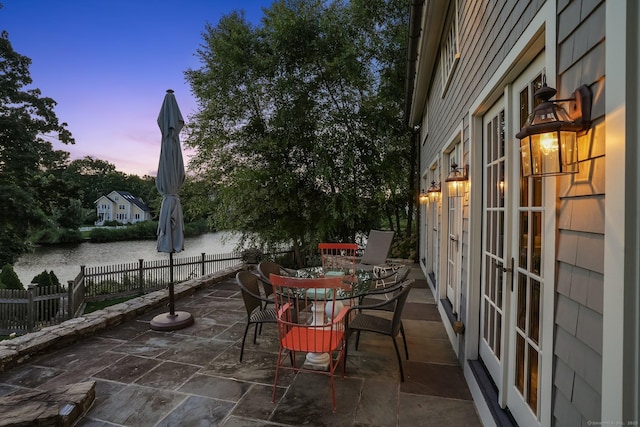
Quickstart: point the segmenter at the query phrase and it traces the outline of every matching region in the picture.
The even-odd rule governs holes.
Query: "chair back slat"
[[[395,301],[395,308],[393,312],[392,324],[391,325],[392,330],[391,332],[392,336],[396,336],[399,333],[401,325],[401,317],[410,291],[414,283],[414,279],[403,282],[403,283],[401,288],[394,297]]]
[[[342,277],[305,278],[289,277],[271,274],[270,280],[274,288],[274,298],[278,315],[278,327],[281,344],[284,348],[295,351],[312,352],[320,353],[334,351],[342,341],[344,333],[344,326],[341,321],[348,309],[343,307],[341,302],[336,299],[337,291],[342,285]]]
[[[319,243],[318,246],[321,256],[323,272],[336,271],[348,274],[353,274],[355,270],[356,254],[359,246],[355,243]]]
[[[239,271],[236,276],[236,281],[240,288],[246,311],[249,316],[255,310],[262,307],[262,300],[255,296],[260,296],[260,290],[258,277],[249,271]]]

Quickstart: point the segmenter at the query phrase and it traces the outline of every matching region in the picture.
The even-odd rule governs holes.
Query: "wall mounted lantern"
[[[522,171],[523,176],[544,176],[578,173],[578,156],[577,137],[586,133],[591,126],[591,117],[592,95],[588,86],[583,85],[576,89],[571,98],[560,100],[549,100],[557,93],[556,89],[547,86],[544,76],[542,87],[535,92],[535,97],[541,100],[540,104],[536,106],[523,127],[515,136],[520,139]],[[561,102],[568,103],[568,111],[557,103]]]
[[[469,164],[465,165],[464,168],[459,168],[457,164],[454,161],[451,165],[451,170],[445,181],[447,184],[447,191],[449,197],[463,197],[466,189],[466,183],[469,178]]]
[[[436,185],[435,181],[432,181],[430,187],[427,189],[427,193],[431,202],[435,202],[439,199],[441,192],[441,188],[440,184]]]
[[[419,195],[418,197],[419,203],[420,204],[422,205],[427,203],[429,200],[429,198],[428,193],[423,190],[422,190]]]

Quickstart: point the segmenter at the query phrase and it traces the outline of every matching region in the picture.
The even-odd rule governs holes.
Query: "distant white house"
[[[109,194],[102,196],[95,201],[97,212],[97,218],[96,225],[102,225],[108,221],[117,221],[124,224],[129,223],[134,223],[146,221],[151,219],[151,210],[142,199],[134,197],[131,193],[124,191],[112,191]]]

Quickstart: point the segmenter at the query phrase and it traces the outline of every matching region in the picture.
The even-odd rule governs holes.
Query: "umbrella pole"
[[[175,305],[174,284],[174,279],[173,270],[174,266],[173,261],[173,252],[170,252],[169,255],[169,315],[174,317],[175,313]]]
[[[190,313],[182,311],[175,312],[174,278],[173,275],[173,252],[170,252],[169,265],[170,269],[169,278],[169,313],[166,313],[155,316],[150,323],[151,330],[164,331],[172,331],[181,329],[190,326],[194,323],[194,319]]]

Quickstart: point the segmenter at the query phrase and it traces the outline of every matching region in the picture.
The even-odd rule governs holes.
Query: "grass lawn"
[[[132,296],[124,297],[108,300],[88,302],[85,308],[84,313],[85,314],[105,308],[119,303],[124,302],[137,297],[137,295]]]

